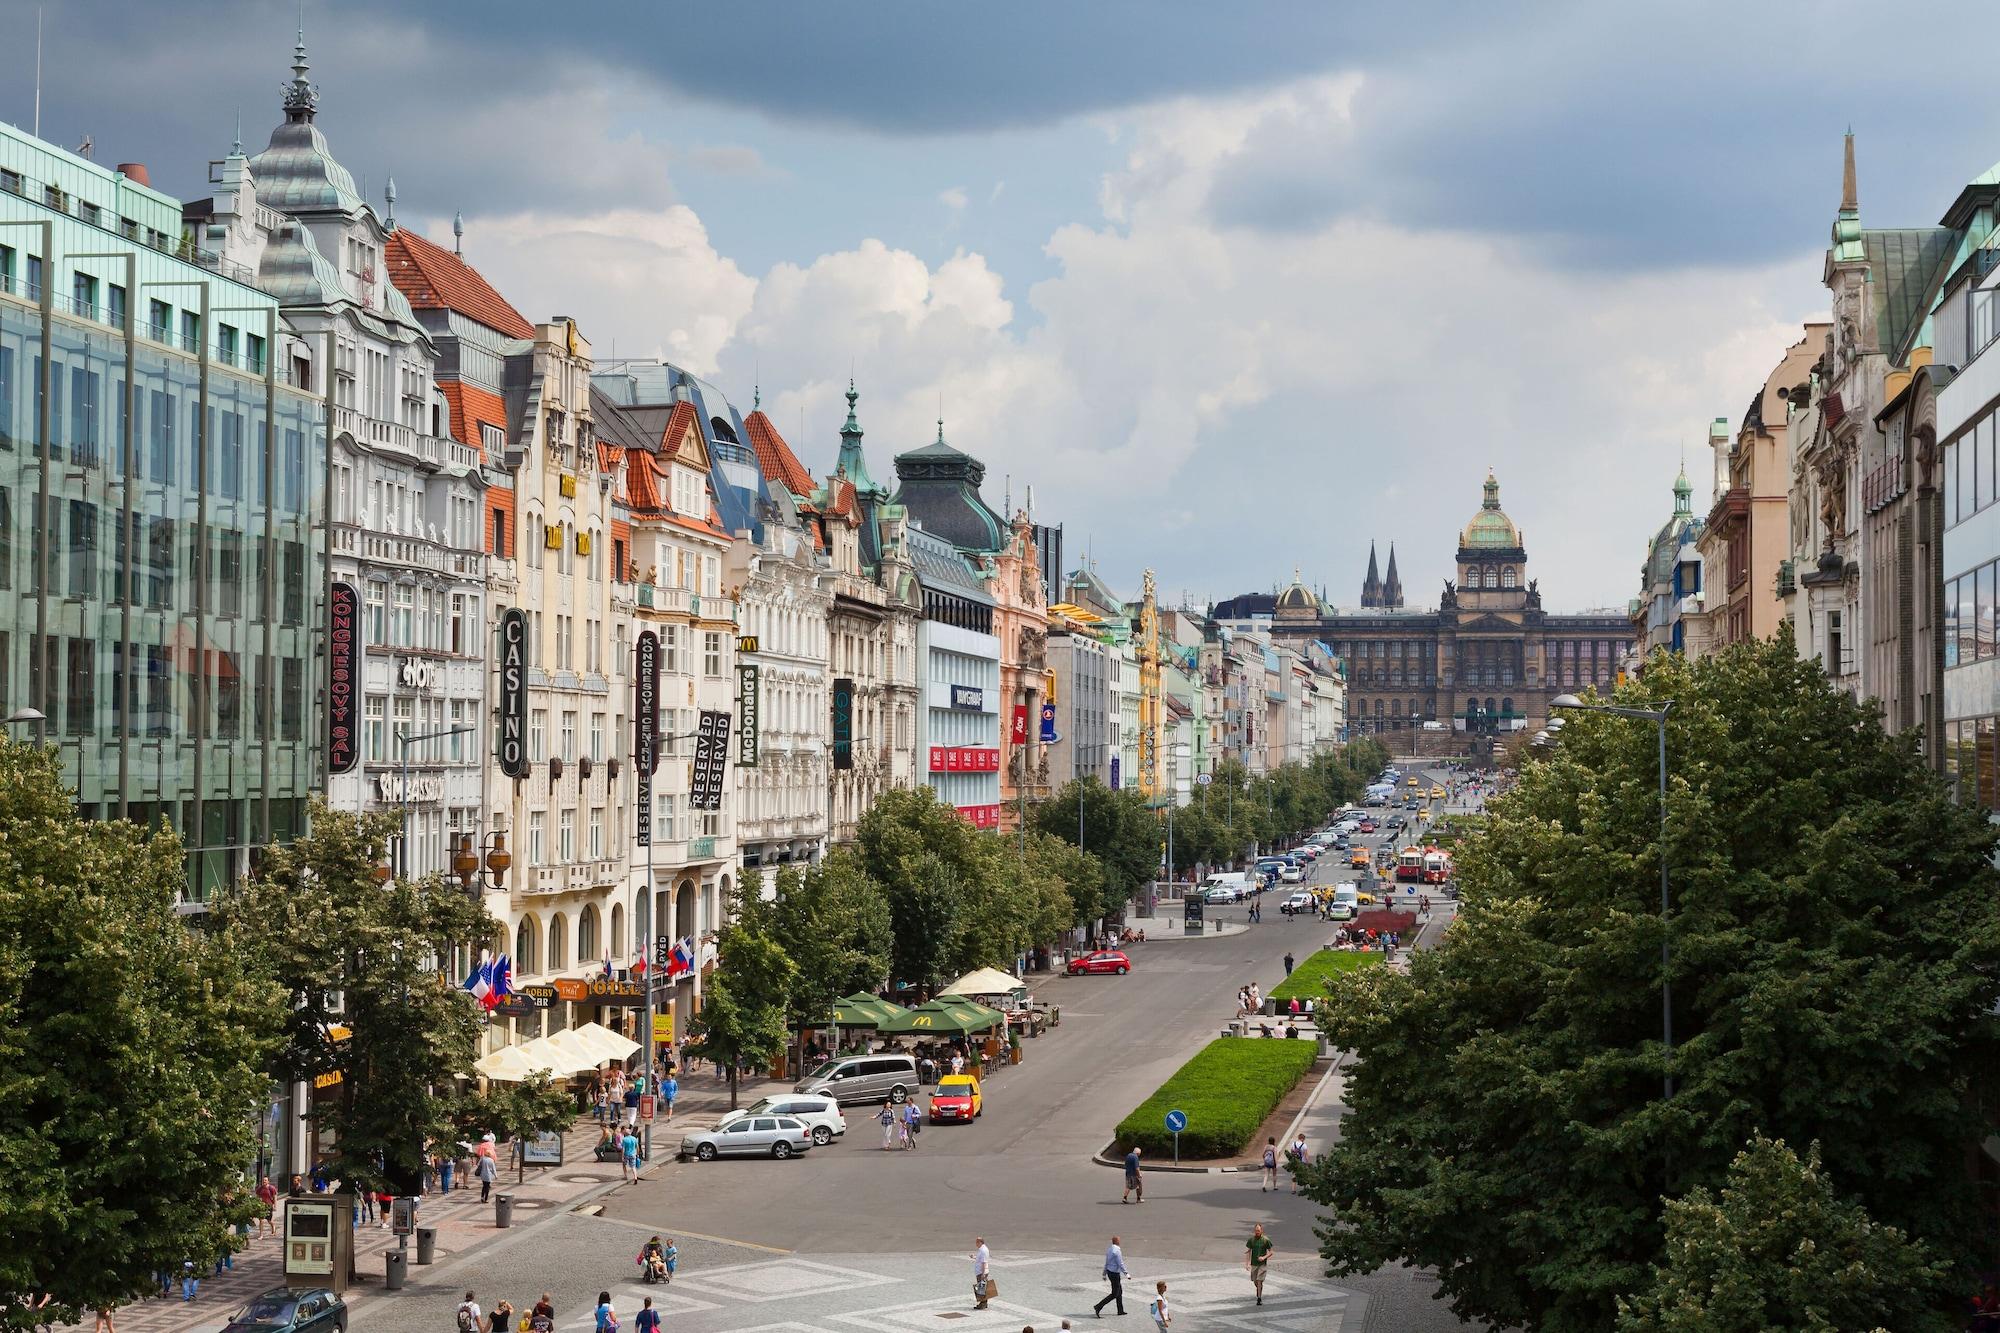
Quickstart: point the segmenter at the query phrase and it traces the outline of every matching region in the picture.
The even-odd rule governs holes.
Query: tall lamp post
[[[1658,741],[1658,789],[1660,828],[1660,876],[1662,941],[1661,948],[1662,970],[1661,980],[1663,1039],[1665,1058],[1663,1073],[1664,1097],[1669,1100],[1674,1096],[1672,1010],[1670,976],[1670,943],[1668,933],[1670,909],[1670,892],[1667,835],[1667,770],[1666,725],[1674,700],[1665,700],[1655,709],[1643,709],[1603,704],[1586,704],[1574,694],[1566,693],[1550,700],[1550,708],[1559,710],[1602,713],[1622,717],[1648,720],[1656,724]],[[1557,728],[1558,718],[1550,724],[1551,731]]]

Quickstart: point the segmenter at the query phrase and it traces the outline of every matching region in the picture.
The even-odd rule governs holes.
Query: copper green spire
[[[1692,515],[1691,502],[1692,488],[1683,466],[1673,487],[1675,498],[1674,512],[1677,517],[1686,517]]]
[[[858,490],[866,491],[877,489],[868,472],[862,448],[863,431],[858,422],[856,411],[858,394],[851,378],[846,395],[848,406],[847,418],[840,431],[841,443],[838,458],[837,467]]]
[[[1498,510],[1500,506],[1498,495],[1498,483],[1494,474],[1490,469],[1483,488],[1484,496],[1482,504],[1482,508],[1486,510]]]

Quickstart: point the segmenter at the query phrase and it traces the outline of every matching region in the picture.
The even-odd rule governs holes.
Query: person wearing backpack
[[[1300,1193],[1299,1182],[1299,1171],[1309,1163],[1309,1153],[1305,1134],[1301,1130],[1287,1149],[1286,1155],[1292,1166],[1292,1191],[1295,1195]]]
[[[1275,1192],[1277,1187],[1278,1155],[1274,1137],[1267,1137],[1267,1144],[1262,1153],[1261,1166],[1261,1179],[1260,1192]]]
[[[1167,1295],[1167,1282],[1159,1279],[1156,1283],[1156,1297],[1148,1306],[1148,1314],[1152,1318],[1159,1333],[1167,1333],[1171,1323],[1171,1315]]]
[[[463,1301],[456,1311],[456,1323],[457,1333],[482,1333],[483,1314],[475,1299],[475,1292],[467,1290]]]

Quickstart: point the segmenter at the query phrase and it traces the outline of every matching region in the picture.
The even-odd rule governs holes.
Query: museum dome
[[[1497,481],[1490,471],[1485,483],[1482,506],[1463,530],[1460,544],[1462,548],[1496,550],[1521,548],[1523,543],[1519,530],[1500,508]]]
[[[1317,613],[1319,609],[1318,599],[1300,580],[1299,570],[1294,570],[1294,582],[1280,593],[1276,601],[1275,610],[1281,612],[1290,610]]]

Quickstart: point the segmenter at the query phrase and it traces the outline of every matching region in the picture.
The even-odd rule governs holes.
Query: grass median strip
[[[1136,1144],[1157,1161],[1171,1156],[1174,1137],[1164,1128],[1166,1112],[1177,1109],[1185,1113],[1189,1122],[1179,1141],[1182,1160],[1225,1158],[1238,1154],[1279,1104],[1312,1066],[1318,1043],[1302,1040],[1248,1038],[1219,1038],[1210,1042],[1119,1124],[1116,1131],[1120,1150]]]
[[[1292,998],[1324,1000],[1326,983],[1336,976],[1381,963],[1384,956],[1377,952],[1323,949],[1310,955],[1296,965],[1292,973],[1269,993],[1269,999],[1287,1001]]]

